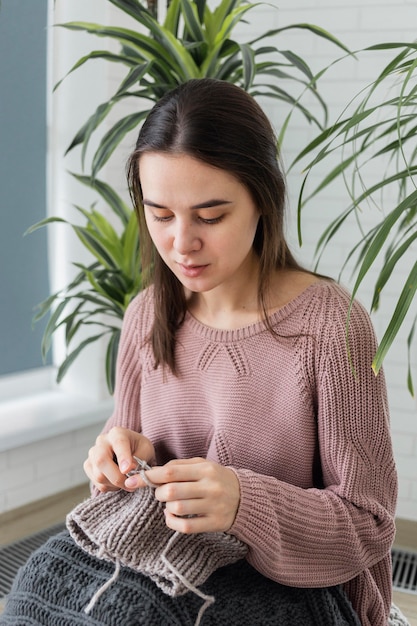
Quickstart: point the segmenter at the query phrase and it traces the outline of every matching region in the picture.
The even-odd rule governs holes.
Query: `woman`
[[[338,284],[301,269],[289,250],[284,237],[285,183],[277,160],[275,135],[264,113],[246,92],[226,82],[203,79],[190,81],[166,95],[149,113],[127,167],[130,189],[140,225],[143,266],[151,285],[135,298],[126,312],[119,352],[114,414],[90,451],[84,468],[95,488],[96,502],[113,494],[137,494],[152,485],[155,500],[164,508],[164,525],[181,537],[221,532],[245,546],[247,556],[212,573],[202,588],[217,599],[201,619],[206,624],[300,624],[290,611],[295,604],[321,607],[302,624],[357,624],[379,626],[387,624],[391,599],[391,552],[397,484],[390,437],[384,376],[375,377],[370,366],[377,346],[369,318],[362,306],[355,302],[350,313],[348,352],[345,338],[349,296]],[[136,466],[136,456],[153,467],[144,473],[129,475]],[[275,604],[288,603],[287,618],[273,616]],[[194,593],[171,600],[179,607],[195,601]],[[331,602],[333,618],[319,613]],[[242,607],[248,617],[244,623],[239,615]],[[222,612],[229,602],[227,621]],[[129,620],[118,623],[153,623]]]

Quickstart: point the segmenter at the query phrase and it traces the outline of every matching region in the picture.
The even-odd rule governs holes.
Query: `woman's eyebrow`
[[[142,201],[143,205],[151,206],[157,208],[163,209],[167,207],[164,207],[164,206],[152,201],[152,200],[144,198],[143,199]]]
[[[232,202],[224,199],[219,199],[215,198],[197,204],[192,206],[191,209],[199,209],[210,208],[224,205],[233,203]],[[143,197],[143,204],[149,206],[156,208],[163,209],[167,208],[166,206],[162,205],[151,200]]]
[[[217,199],[215,198],[198,204],[191,207],[193,209],[198,209],[209,208],[228,204],[232,204],[230,203],[232,202],[224,199]]]

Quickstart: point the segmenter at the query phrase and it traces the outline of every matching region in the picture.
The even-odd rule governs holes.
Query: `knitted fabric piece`
[[[84,614],[83,608],[97,587],[111,576],[114,566],[110,563],[92,556],[80,548],[67,532],[54,536],[33,554],[17,576],[0,620],[2,626],[192,626],[202,600],[192,592],[174,598],[166,594],[148,577],[138,573],[130,568],[122,567],[117,583],[108,589],[89,615]],[[341,587],[318,589],[297,589],[284,586],[263,577],[244,560],[217,570],[202,587],[205,593],[216,595],[216,603],[208,608],[203,617],[202,626],[295,626],[361,626]]]
[[[168,595],[175,596],[183,594],[190,590],[190,585],[199,586],[218,568],[244,558],[247,553],[247,546],[230,534],[218,532],[214,533],[203,533],[188,535],[174,532],[166,526],[162,503],[156,500],[152,489],[145,487],[130,493],[122,490],[99,495],[89,499],[75,507],[67,516],[67,528],[78,545],[91,555],[123,565],[148,576]],[[184,584],[183,578],[190,584]]]
[[[393,603],[392,603],[388,622],[388,626],[410,626],[409,622],[400,609]]]

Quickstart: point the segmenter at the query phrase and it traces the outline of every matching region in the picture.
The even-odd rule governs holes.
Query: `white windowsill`
[[[51,385],[51,371],[33,373],[18,377],[3,377],[0,386],[0,452],[1,452],[95,424],[103,423],[110,415],[113,407],[113,402],[111,398],[99,401],[86,397],[65,392]]]

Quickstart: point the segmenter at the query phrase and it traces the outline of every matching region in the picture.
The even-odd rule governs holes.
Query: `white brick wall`
[[[101,429],[101,425],[93,425],[12,449],[0,453],[0,513],[14,509],[31,502],[87,482],[82,466],[90,447]]]
[[[298,0],[270,0],[279,10],[265,4],[248,13],[249,24],[241,28],[240,37],[246,40],[269,29],[298,22],[311,22],[329,30],[353,50],[385,40],[414,39],[417,19],[417,2],[404,0]],[[0,511],[8,510],[83,482],[82,462],[100,427],[92,426],[0,453]],[[389,389],[394,447],[400,478],[400,492],[398,516],[417,521],[417,405],[405,389],[405,343],[400,341],[387,358],[385,368]],[[365,62],[346,61],[329,72],[322,81],[322,90],[333,111],[341,111],[348,99],[373,77],[385,58],[376,55]],[[316,240],[333,208],[343,202],[343,191],[339,188],[323,197],[319,204],[306,210],[304,226],[305,242],[299,256],[306,264],[310,264]],[[276,45],[293,50],[306,57],[315,72],[339,54],[333,47],[303,32],[289,32],[277,38]],[[102,0],[57,0],[57,6],[64,4],[76,13],[68,18],[122,24],[119,10]],[[289,163],[311,134],[310,130],[298,118],[289,131],[283,147],[285,163]],[[113,159],[106,171],[106,180],[121,191],[125,190],[124,179],[124,163],[133,142],[133,136],[123,144],[122,154]],[[334,275],[348,247],[348,235],[344,232],[344,239],[327,256],[321,271]],[[80,125],[72,107],[62,125],[63,136],[58,137],[59,149],[64,148]],[[290,199],[289,238],[295,244],[294,227],[295,195],[299,184],[300,171],[295,171],[289,178]],[[263,103],[275,126],[279,129],[281,108],[270,102]],[[108,69],[99,76],[106,75],[109,83],[108,92],[113,92],[118,77],[114,74],[116,67],[108,63]],[[100,102],[107,90],[101,86],[97,90],[92,86],[91,78],[84,92],[94,97],[96,91],[100,91]],[[379,336],[383,330],[384,314],[373,319]],[[64,163],[63,168],[78,170],[78,162],[75,156],[73,161]],[[66,198],[61,185],[59,192],[63,202],[67,204],[78,201],[72,197]],[[80,35],[65,33],[67,42],[80,41]],[[74,91],[74,85],[69,78],[67,86],[63,87],[61,93]],[[390,308],[396,294],[394,289],[383,307]],[[78,101],[83,117],[95,108],[84,109],[84,102]],[[360,296],[365,303],[369,302],[369,292],[362,290]],[[101,47],[101,41],[91,37],[91,46]],[[75,60],[81,53],[76,46],[73,56]],[[414,372],[417,380],[417,368],[414,360]],[[92,19],[94,11],[97,17]]]
[[[417,22],[417,2],[402,0],[366,0],[351,2],[340,0],[272,0],[271,4],[279,7],[279,11],[266,7],[261,19],[264,25],[272,26],[304,22],[314,23],[326,29],[343,41],[352,51],[384,41],[412,41],[416,35],[414,26]],[[394,447],[400,480],[399,500],[397,513],[399,517],[417,520],[417,406],[416,399],[411,398],[406,389],[406,343],[408,328],[401,332],[396,344],[385,361],[385,372],[388,384]],[[332,119],[343,110],[349,99],[370,81],[387,60],[387,54],[371,53],[365,62],[347,61],[333,68],[322,80],[321,89],[331,107]],[[308,264],[312,258],[315,244],[328,217],[332,214],[333,208],[347,205],[342,187],[327,193],[306,210],[304,218],[304,245],[298,256]],[[307,59],[315,72],[325,65],[336,52],[330,45],[317,40],[313,43],[309,35],[287,34],[278,45],[292,49]],[[402,271],[397,271],[394,285],[389,290],[383,301],[383,310],[372,318],[379,338],[393,309],[394,300],[400,293],[396,290],[410,268],[403,267]],[[321,268],[322,272],[336,276],[341,261],[349,249],[349,234],[343,230],[343,236],[325,257],[325,262]],[[304,125],[299,124],[289,130],[283,147],[285,163],[289,163],[307,141],[308,131]],[[294,233],[296,194],[300,182],[296,171],[289,177],[290,191],[290,231]],[[269,106],[269,113],[277,128],[280,124],[279,107]],[[363,287],[358,297],[369,306],[371,292]],[[414,379],[417,384],[417,374],[416,343],[412,354]],[[258,22],[254,27],[255,33],[262,29]],[[295,235],[290,236],[295,245]],[[250,14],[252,20],[256,13]]]

